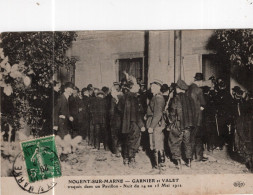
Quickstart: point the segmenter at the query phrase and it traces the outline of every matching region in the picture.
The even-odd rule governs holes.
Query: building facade
[[[168,84],[175,82],[180,78],[186,81],[187,85],[191,83],[196,72],[203,72],[206,84],[210,84],[208,80],[213,74],[216,78],[221,77],[225,79],[228,85],[237,83],[230,81],[229,71],[224,68],[225,67],[214,63],[215,53],[206,49],[207,43],[210,37],[215,32],[212,30],[185,30],[179,31],[174,31],[79,31],[77,39],[67,53],[68,55],[77,59],[75,70],[75,84],[80,88],[86,87],[90,83],[99,88],[106,86],[111,87],[114,81],[120,81],[123,76],[123,71],[130,73],[143,82],[148,84],[154,79],[159,79]]]

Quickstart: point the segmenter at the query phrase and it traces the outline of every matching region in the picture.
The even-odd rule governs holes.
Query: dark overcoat
[[[194,107],[193,112],[195,120],[195,122],[194,126],[201,126],[202,124],[202,117],[203,119],[201,107],[205,107],[205,101],[202,89],[198,87],[195,83],[194,83],[190,85],[186,93],[186,95],[187,95],[191,98],[191,102]]]
[[[139,128],[145,127],[143,121],[141,117],[141,113],[139,108],[139,104],[137,94],[130,92],[125,93],[122,98],[120,98],[118,105],[118,110],[120,111],[122,119],[122,132],[123,134],[128,133],[130,133],[131,129],[131,124],[132,122],[136,123]]]
[[[70,117],[69,107],[69,103],[67,98],[66,98],[64,94],[62,94],[58,99],[54,108],[54,126],[58,126],[58,128],[57,135],[58,135],[62,138],[64,138],[65,135],[68,134],[71,128],[70,125],[69,117]],[[64,118],[60,118],[59,116],[61,115],[65,117]]]
[[[108,115],[107,108],[107,102],[105,98],[95,97],[94,97],[90,103],[90,110],[92,118],[92,123],[95,124],[106,124],[107,120],[107,113]]]
[[[115,99],[116,98],[111,98],[110,111],[110,127],[113,129],[120,129],[121,127],[121,120],[120,111],[118,109],[117,103]]]
[[[170,114],[172,121],[179,122],[180,128],[181,130],[194,126],[194,121],[195,121],[193,113],[194,113],[193,110],[194,108],[192,104],[191,103],[190,97],[188,96],[184,93],[179,93],[173,98],[170,111]]]

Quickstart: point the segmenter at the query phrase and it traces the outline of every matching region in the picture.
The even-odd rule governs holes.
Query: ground
[[[145,152],[139,151],[136,156],[137,165],[135,169],[124,166],[122,158],[117,158],[112,155],[110,151],[106,151],[102,149],[98,151],[96,151],[87,145],[85,141],[81,142],[82,148],[75,154],[70,154],[67,161],[61,163],[63,175],[68,176],[73,175],[77,176],[102,175],[143,175],[166,174],[170,175],[173,174],[248,174],[250,173],[244,164],[242,164],[231,159],[227,154],[226,150],[219,151],[215,150],[212,152],[205,152],[209,159],[208,161],[204,162],[193,162],[191,169],[187,167],[183,164],[180,172],[169,159],[166,159],[166,168],[163,170],[158,170],[152,169],[150,161],[148,157]]]

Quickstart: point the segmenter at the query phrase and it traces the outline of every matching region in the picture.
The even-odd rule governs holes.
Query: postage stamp
[[[25,163],[26,165],[29,182],[33,182],[47,179],[52,178],[59,177],[62,175],[61,170],[60,162],[58,158],[55,142],[55,137],[53,136],[46,136],[48,137],[44,137],[32,140],[21,142],[21,148],[23,152]]]

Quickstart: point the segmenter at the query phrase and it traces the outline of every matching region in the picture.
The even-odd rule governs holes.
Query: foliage
[[[219,60],[225,63],[230,62],[234,65],[246,67],[248,69],[252,69],[253,67],[253,30],[251,29],[239,29],[237,30],[216,30],[214,34],[210,39],[207,45],[207,49],[214,50],[217,54],[219,56]]]
[[[66,51],[77,36],[75,32],[23,32],[19,33],[3,33],[0,38],[1,40],[2,56],[4,59],[0,61],[1,65],[6,64],[1,68],[2,76],[2,82],[1,86],[6,96],[5,99],[13,101],[15,109],[15,114],[18,118],[23,117],[35,130],[41,123],[41,116],[43,107],[46,103],[52,88],[52,81],[54,73],[58,71],[59,67],[64,67],[68,68],[75,65],[75,61],[66,56]],[[20,121],[16,120],[16,124]]]

